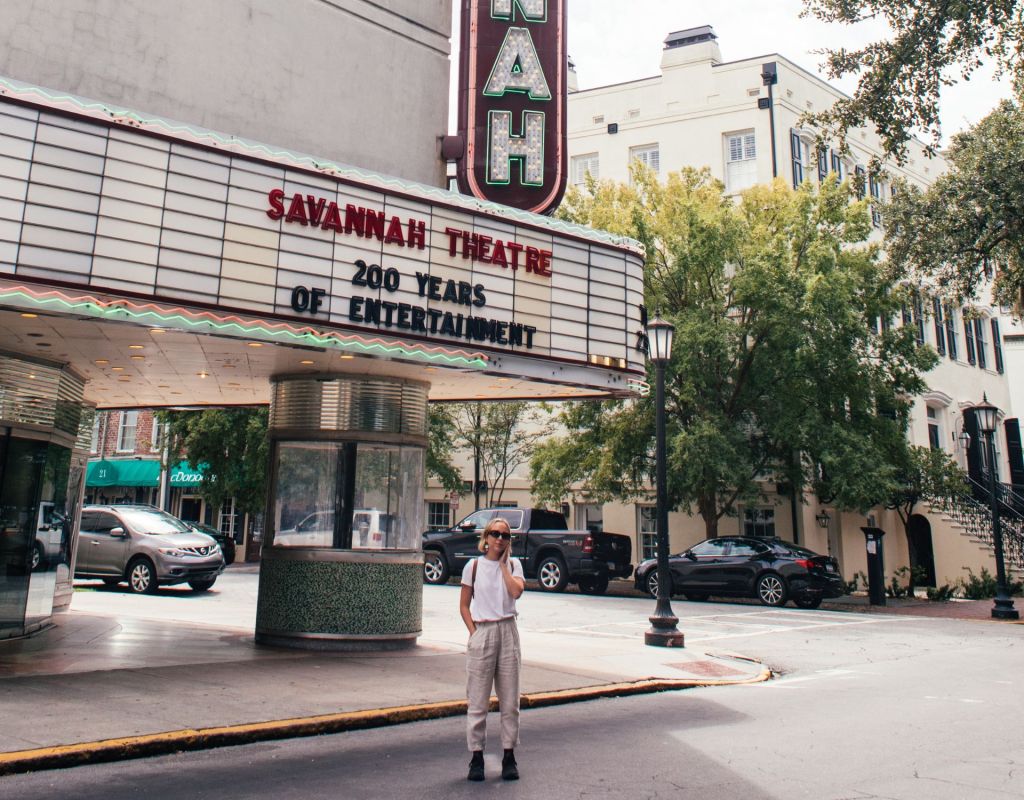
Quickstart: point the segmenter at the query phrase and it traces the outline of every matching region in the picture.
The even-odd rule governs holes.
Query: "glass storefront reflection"
[[[385,550],[416,549],[419,545],[424,474],[424,451],[421,447],[342,442],[278,442],[273,495],[273,545],[289,547],[319,547]]]
[[[18,438],[8,435],[0,439],[0,636],[42,624],[51,616],[57,579],[69,579],[72,559],[72,512],[78,488],[69,480],[71,449],[45,441]]]

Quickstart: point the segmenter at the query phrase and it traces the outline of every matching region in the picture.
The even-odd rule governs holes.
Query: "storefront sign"
[[[555,209],[564,192],[567,174],[566,137],[566,0],[463,0],[459,102],[459,131],[465,142],[465,154],[458,164],[458,178],[461,191],[479,198],[542,214]]]

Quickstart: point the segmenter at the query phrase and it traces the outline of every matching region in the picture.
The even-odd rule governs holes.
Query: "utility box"
[[[870,605],[886,606],[884,561],[883,548],[883,539],[885,531],[876,527],[861,527],[866,539],[867,561],[868,590]]]

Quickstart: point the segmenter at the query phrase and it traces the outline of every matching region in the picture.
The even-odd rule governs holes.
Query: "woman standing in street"
[[[483,752],[486,740],[486,722],[492,685],[498,697],[503,748],[502,779],[518,781],[519,775],[514,750],[519,740],[521,650],[516,620],[516,601],[525,589],[523,569],[519,559],[510,558],[511,532],[506,520],[497,516],[489,521],[481,534],[478,548],[484,555],[470,562],[463,572],[460,599],[460,612],[470,634],[467,650],[467,743],[472,754],[467,780],[484,781]]]

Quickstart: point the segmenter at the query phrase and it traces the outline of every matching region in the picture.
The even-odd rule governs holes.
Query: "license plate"
[[[613,570],[617,568],[618,565],[614,562],[610,561],[607,564],[608,568]]]
[[[827,563],[826,568],[828,572],[836,572],[836,567],[832,564],[828,564]]]

